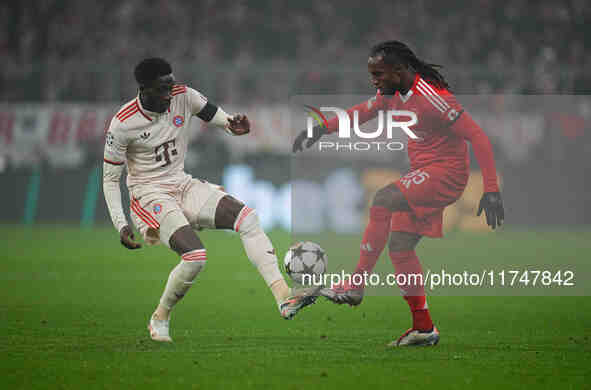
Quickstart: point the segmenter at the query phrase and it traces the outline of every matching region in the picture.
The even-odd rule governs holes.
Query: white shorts
[[[181,227],[189,225],[195,229],[200,228],[215,228],[215,214],[219,200],[228,194],[220,189],[223,187],[198,179],[191,179],[177,187],[154,185],[135,186],[130,193],[130,205],[132,220],[148,245],[153,245],[161,242],[170,247],[169,240],[172,234]]]

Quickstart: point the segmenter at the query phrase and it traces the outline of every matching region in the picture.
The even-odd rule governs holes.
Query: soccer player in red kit
[[[409,135],[408,150],[411,169],[408,174],[378,190],[372,201],[369,220],[362,240],[359,261],[354,272],[362,275],[372,271],[389,238],[389,255],[397,274],[422,274],[422,268],[414,249],[422,236],[442,238],[443,209],[460,198],[467,184],[469,175],[469,155],[466,140],[470,142],[482,172],[484,192],[479,204],[478,215],[485,211],[487,224],[494,229],[504,221],[504,209],[498,185],[495,164],[491,144],[485,133],[456,100],[443,76],[437,70],[438,65],[429,64],[417,58],[408,46],[398,41],[387,41],[372,47],[368,61],[368,69],[371,81],[377,92],[374,97],[349,109],[350,119],[357,110],[360,124],[375,117],[379,110],[397,110],[401,115],[395,119],[400,123],[406,121]],[[439,342],[439,332],[432,322],[426,301],[423,283],[411,278],[409,284],[400,286],[412,314],[413,326],[389,346],[434,345]],[[365,286],[345,283],[330,290],[325,288],[323,295],[336,303],[347,303],[353,306],[361,303]],[[311,138],[305,130],[295,139],[293,152],[302,151],[305,144],[308,149],[325,134],[335,132],[338,127],[337,118],[332,118],[323,126],[315,127]]]

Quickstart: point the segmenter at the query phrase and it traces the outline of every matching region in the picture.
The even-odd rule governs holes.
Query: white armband
[[[221,128],[227,133],[231,135],[235,135],[229,128],[229,120],[231,117],[218,106],[215,114],[213,118],[211,119],[210,123],[216,126]]]
[[[114,226],[119,233],[124,226],[128,225],[122,206],[120,186],[119,182],[125,165],[115,165],[104,162],[103,165],[103,190],[110,216]]]

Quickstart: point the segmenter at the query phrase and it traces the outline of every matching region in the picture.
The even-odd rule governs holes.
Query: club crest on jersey
[[[173,123],[176,127],[180,127],[183,126],[184,122],[184,117],[180,115],[175,115],[173,119]]]
[[[156,203],[153,207],[153,211],[155,214],[159,214],[162,210],[162,205],[158,203]]]

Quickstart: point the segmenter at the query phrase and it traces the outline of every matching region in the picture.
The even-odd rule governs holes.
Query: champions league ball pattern
[[[306,285],[310,284],[319,283],[327,267],[327,256],[324,250],[318,244],[307,241],[305,242],[299,242],[291,246],[284,257],[284,263],[285,271],[291,279],[297,283]],[[306,277],[303,275],[310,275]]]

